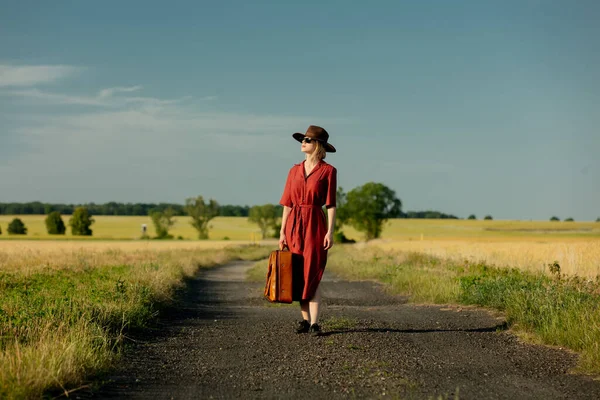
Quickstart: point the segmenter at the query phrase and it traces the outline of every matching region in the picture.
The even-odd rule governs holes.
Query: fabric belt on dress
[[[297,204],[292,206],[292,211],[294,214],[293,222],[291,232],[291,238],[299,237],[298,243],[294,242],[293,247],[299,250],[303,251],[304,239],[304,228],[301,213],[301,208],[307,208],[322,209],[323,206],[315,205],[301,204]],[[297,230],[298,234],[296,237],[295,235]]]

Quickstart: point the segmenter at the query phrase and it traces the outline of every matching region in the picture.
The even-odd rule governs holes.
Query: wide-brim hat
[[[324,147],[327,152],[336,152],[335,147],[328,142],[329,136],[328,132],[323,128],[318,126],[310,125],[307,130],[305,134],[299,133],[299,132],[292,134],[293,138],[300,142],[306,137],[319,141]]]

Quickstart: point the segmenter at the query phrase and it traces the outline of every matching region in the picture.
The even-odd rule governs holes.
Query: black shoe
[[[296,331],[298,334],[305,333],[309,332],[310,325],[308,321],[307,320],[303,320],[299,322],[298,323],[296,330]]]
[[[315,324],[310,325],[309,331],[312,336],[320,336],[323,334],[319,325],[315,323]]]

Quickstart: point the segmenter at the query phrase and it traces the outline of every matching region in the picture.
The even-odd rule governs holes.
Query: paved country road
[[[322,318],[325,335],[320,337],[296,334],[293,329],[299,314],[297,305],[274,306],[262,299],[262,284],[245,282],[245,272],[253,263],[240,262],[204,271],[190,284],[179,307],[161,320],[157,329],[141,337],[126,353],[117,371],[109,376],[110,382],[94,392],[78,396],[97,398],[172,399],[245,398],[332,399],[341,398],[492,399],[600,399],[600,381],[567,373],[575,364],[575,356],[559,349],[523,344],[507,331],[503,320],[481,310],[406,304],[404,298],[386,294],[378,284],[370,282],[347,282],[327,274],[322,284],[324,300]]]

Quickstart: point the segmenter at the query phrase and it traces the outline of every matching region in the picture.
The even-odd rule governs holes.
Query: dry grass
[[[110,366],[128,329],[144,327],[161,306],[171,302],[175,289],[182,286],[184,278],[194,275],[199,268],[224,263],[233,259],[261,259],[268,254],[269,248],[255,246],[223,248],[222,243],[212,242],[218,249],[208,249],[207,242],[182,243],[178,242],[77,242],[5,241],[0,249],[0,398],[39,398],[49,388],[68,390],[81,384],[86,376]]]
[[[576,275],[592,278],[600,275],[600,239],[593,240],[577,238],[557,238],[545,241],[540,241],[530,238],[524,238],[518,241],[512,240],[477,240],[434,240],[412,241],[374,241],[368,245],[391,251],[415,252],[450,260],[461,262],[466,260],[470,262],[479,262],[500,267],[512,267],[531,272],[548,272],[548,265],[558,261],[562,273],[568,275]]]
[[[146,240],[130,241],[53,241],[12,240],[8,241],[0,241],[0,271],[17,271],[22,274],[30,274],[44,270],[71,269],[69,270],[128,263],[170,261],[169,257],[176,253],[176,260],[183,254],[191,254],[196,257],[199,251],[221,249],[234,246],[249,245],[249,241],[150,241]],[[265,241],[264,244],[276,246],[274,242]]]

